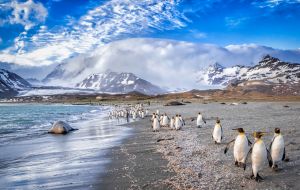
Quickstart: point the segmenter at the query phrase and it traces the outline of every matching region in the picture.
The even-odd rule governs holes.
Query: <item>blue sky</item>
[[[0,0],[0,62],[10,62],[28,65],[49,65],[62,62],[64,60],[77,55],[87,53],[112,41],[131,38],[155,38],[170,39],[201,43],[208,43],[223,46],[234,44],[257,44],[282,49],[300,49],[300,0],[230,0],[226,1],[216,0],[168,0],[164,1],[152,0],[113,0],[109,1],[103,0]]]

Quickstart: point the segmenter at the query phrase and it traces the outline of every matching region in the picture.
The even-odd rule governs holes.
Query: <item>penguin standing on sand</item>
[[[160,128],[160,124],[158,119],[156,115],[153,120],[153,132],[158,132]]]
[[[163,124],[163,116],[162,114],[159,118],[160,123],[161,127]]]
[[[274,136],[271,142],[269,150],[270,150],[272,161],[272,168],[274,169],[278,168],[277,163],[284,160],[285,158],[285,145],[284,140],[279,128],[275,128],[275,131]]]
[[[236,129],[231,129],[233,130],[237,130],[238,132],[238,136],[234,139],[228,143],[224,151],[224,154],[226,154],[231,144],[234,143],[234,147],[233,149],[235,164],[237,166],[245,167],[245,164],[246,158],[252,143],[250,142],[245,134],[245,132],[243,128],[238,128]]]
[[[252,148],[249,151],[247,155],[247,157],[251,154],[252,166],[252,173],[251,178],[253,178],[258,182],[262,180],[264,179],[259,175],[260,170],[261,172],[263,168],[267,160],[268,160],[270,168],[272,165],[272,163],[271,156],[265,145],[265,144],[261,138],[266,133],[262,132],[254,132],[253,137],[254,135],[255,141]],[[246,163],[244,166],[244,171],[246,168]],[[247,162],[247,158],[246,159]]]
[[[169,123],[169,118],[166,113],[165,113],[162,119],[162,126],[164,127],[168,127]]]
[[[175,125],[175,129],[178,130],[180,130],[182,125],[180,119],[178,115],[176,114],[175,120],[175,124],[173,125]]]
[[[170,121],[170,127],[171,129],[175,129],[175,124],[174,126],[175,122],[175,118],[173,116]]]
[[[160,112],[157,108],[156,113],[158,116],[160,113]]]
[[[196,122],[198,128],[201,128],[205,123],[206,125],[206,122],[203,117],[201,113],[199,111]]]
[[[220,144],[222,139],[223,139],[223,131],[219,118],[217,118],[216,123],[214,127],[213,134],[213,136],[212,136],[215,143],[216,144]]]

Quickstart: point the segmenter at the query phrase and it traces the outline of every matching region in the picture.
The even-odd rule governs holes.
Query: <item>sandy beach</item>
[[[170,116],[180,113],[186,121],[186,124],[181,131],[173,131],[168,128],[161,128],[160,132],[156,133],[151,132],[150,125],[150,119],[148,118],[129,124],[129,127],[135,129],[133,135],[119,147],[115,147],[111,152],[112,161],[110,165],[106,168],[104,177],[96,185],[97,189],[300,189],[300,184],[298,180],[300,176],[300,150],[299,139],[300,103],[294,102],[249,102],[245,104],[234,105],[224,104],[217,102],[205,104],[201,103],[193,103],[182,106],[171,106],[165,107],[161,102],[150,106],[150,114],[159,108],[161,113],[166,113]],[[253,141],[252,133],[258,130],[270,133],[263,138],[264,142],[268,146],[273,136],[274,127],[280,127],[284,136],[288,161],[282,164],[283,169],[276,172],[272,171],[267,165],[261,174],[264,179],[263,182],[258,183],[250,179],[251,169],[251,163],[248,162],[246,172],[241,168],[234,167],[233,152],[232,147],[226,155],[224,153],[225,143],[235,138],[236,133],[232,128],[243,127],[250,140]],[[211,135],[216,117],[220,117],[224,132],[223,144],[215,145],[211,139]],[[191,119],[196,116],[200,110],[208,122],[203,128],[197,128],[194,120],[192,123]],[[158,139],[168,139],[157,142]]]

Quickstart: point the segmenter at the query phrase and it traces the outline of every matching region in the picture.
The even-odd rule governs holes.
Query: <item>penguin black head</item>
[[[197,114],[201,114],[201,112],[200,112]]]
[[[178,117],[178,114],[176,114],[176,117]]]
[[[244,133],[245,132],[243,128],[235,128],[237,129],[233,129],[231,130],[236,130],[240,133]]]
[[[178,116],[181,117],[181,115]]]
[[[279,128],[275,128],[275,130],[274,130],[276,134],[280,134],[280,129]]]
[[[220,119],[218,117],[216,120],[216,123],[220,124],[218,123],[220,123]]]
[[[264,134],[265,136],[266,132],[262,132],[258,131],[259,132],[254,132],[253,135],[255,138],[260,139]]]

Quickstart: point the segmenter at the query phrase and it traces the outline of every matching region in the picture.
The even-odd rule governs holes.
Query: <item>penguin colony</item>
[[[249,159],[251,159],[252,166],[252,170],[251,179],[254,179],[258,182],[264,180],[259,174],[263,169],[266,163],[275,171],[280,163],[285,159],[285,148],[284,139],[281,133],[279,128],[275,128],[273,138],[268,148],[265,144],[262,138],[267,133],[263,132],[257,131],[253,133],[254,141],[253,143],[249,140],[243,128],[238,128],[234,129],[231,129],[237,131],[237,134],[236,138],[227,143],[223,153],[226,154],[231,146],[233,146],[234,165],[242,168],[246,171],[246,164]],[[156,110],[156,112],[153,112],[151,118],[151,128],[153,132],[159,132],[161,127],[169,128],[171,130],[181,130],[185,126],[185,122],[180,113],[170,117],[165,113],[161,115],[159,110]],[[138,117],[142,119],[149,115],[149,110],[144,108],[142,104],[137,104],[137,105],[124,108],[120,107],[109,113],[109,118],[118,118],[122,117],[127,119],[128,122],[130,117],[135,121]],[[212,139],[215,144],[221,144],[223,139],[223,130],[220,119],[217,117],[212,133]],[[199,129],[206,125],[206,121],[201,113],[199,112],[196,118],[196,125]],[[194,121],[195,119],[190,120]]]
[[[109,118],[112,119],[117,119],[124,118],[128,121],[126,122],[129,122],[131,118],[133,121],[138,119],[139,118],[143,119],[144,118],[149,114],[149,110],[144,108],[143,104],[138,104],[134,105],[130,105],[126,107],[116,105],[114,109],[113,110],[109,112]]]

